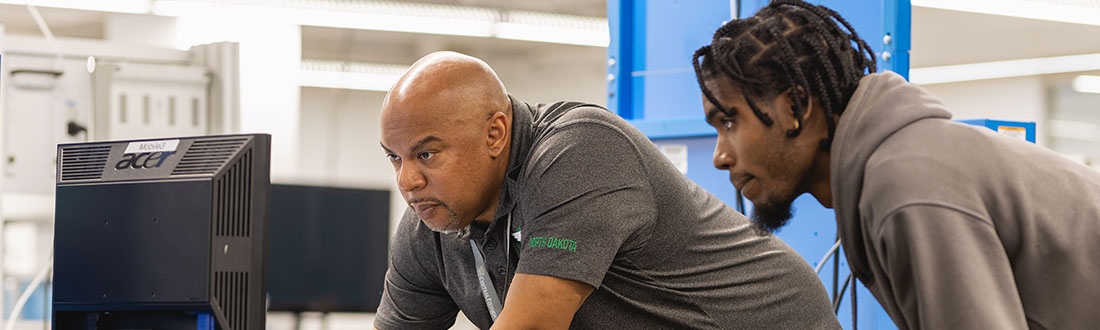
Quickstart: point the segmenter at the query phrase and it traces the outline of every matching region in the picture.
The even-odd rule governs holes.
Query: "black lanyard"
[[[482,252],[474,240],[469,240],[475,261],[477,275],[481,293],[488,308],[491,319],[495,322],[502,311],[503,306],[490,277],[484,259]],[[507,229],[505,232],[505,240],[504,244],[506,252],[506,267],[510,269],[510,252],[511,238],[509,237],[511,229],[511,212],[507,217]],[[504,273],[505,287],[505,293],[506,295],[508,284],[508,272]]]

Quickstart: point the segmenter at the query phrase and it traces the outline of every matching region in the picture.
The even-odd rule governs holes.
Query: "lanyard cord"
[[[488,270],[485,264],[483,253],[474,240],[469,240],[474,257],[479,286],[490,315],[494,323],[502,311],[503,306],[490,277]],[[511,213],[509,213],[507,219],[507,225],[508,229],[505,232],[505,242],[506,258],[505,287],[505,296],[507,293],[507,288],[510,283],[508,276],[511,271],[510,262],[510,243],[509,233],[511,226]]]

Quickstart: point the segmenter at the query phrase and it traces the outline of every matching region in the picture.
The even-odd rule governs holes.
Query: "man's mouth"
[[[749,182],[754,179],[754,177],[750,175],[745,175],[743,176],[739,176],[733,177],[732,176],[731,181],[737,190],[742,190],[748,183]]]
[[[426,218],[441,204],[436,202],[418,202],[414,203],[409,204],[414,210],[421,219]]]

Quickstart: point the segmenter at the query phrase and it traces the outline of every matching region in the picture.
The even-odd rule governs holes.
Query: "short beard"
[[[794,210],[793,205],[793,199],[788,198],[784,199],[775,199],[766,201],[753,205],[751,219],[757,230],[768,233],[778,233],[781,228],[786,225],[793,216]]]
[[[464,226],[458,229],[458,226],[461,222],[457,214],[450,209],[446,204],[437,201],[440,207],[448,213],[447,220],[442,226],[441,228],[436,228],[429,224],[429,221],[425,221],[424,219],[418,219],[424,224],[433,231],[445,234],[457,234],[461,235],[464,231],[468,231],[468,226]]]

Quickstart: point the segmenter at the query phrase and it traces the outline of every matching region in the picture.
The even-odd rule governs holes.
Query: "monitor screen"
[[[388,255],[390,191],[273,184],[270,191],[270,206],[268,288],[271,311],[362,312],[375,312],[380,301]]]

